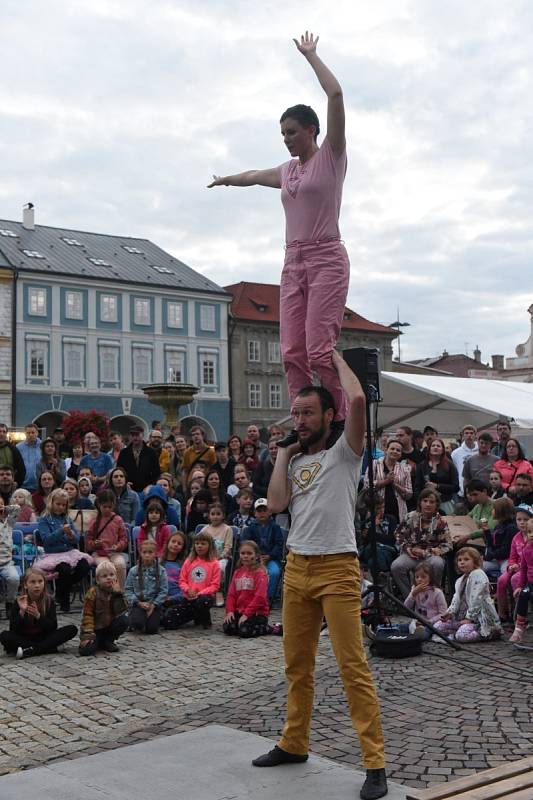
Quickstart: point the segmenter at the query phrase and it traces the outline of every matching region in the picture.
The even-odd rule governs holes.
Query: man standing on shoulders
[[[365,396],[358,380],[338,353],[334,351],[332,359],[347,401],[347,413],[344,431],[329,450],[325,448],[336,412],[331,394],[322,387],[308,386],[298,392],[291,409],[298,441],[285,448],[279,448],[268,492],[268,506],[276,514],[289,506],[292,518],[285,575],[283,612],[285,668],[288,685],[287,715],[282,737],[277,747],[251,762],[258,768],[307,761],[314,691],[315,658],[322,620],[326,618],[332,645],[346,691],[352,722],[358,734],[367,775],[359,796],[364,800],[376,800],[387,793],[383,739],[378,701],[362,640],[360,573],[354,527],[355,505],[365,433]]]
[[[16,446],[23,459],[26,471],[25,478],[22,487],[31,492],[36,491],[37,487],[36,467],[41,459],[41,441],[38,435],[38,429],[35,424],[30,423],[25,426],[26,441],[20,443]]]
[[[141,492],[145,487],[156,483],[161,473],[158,456],[154,450],[146,445],[143,439],[144,429],[139,425],[135,425],[130,428],[131,443],[122,450],[117,461],[117,466],[123,467],[126,472],[128,481],[134,491]]]
[[[464,492],[463,469],[466,461],[472,456],[478,453],[478,445],[476,440],[477,432],[476,428],[472,425],[467,425],[462,428],[461,435],[462,441],[461,445],[452,452],[451,458],[457,470],[459,478],[459,492],[460,496],[464,496]]]

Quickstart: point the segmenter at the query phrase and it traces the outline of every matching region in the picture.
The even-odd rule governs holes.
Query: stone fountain
[[[199,388],[191,384],[180,383],[176,382],[169,382],[149,385],[141,388],[151,403],[155,404],[163,408],[164,412],[164,420],[162,420],[162,425],[165,430],[170,430],[172,426],[180,425],[179,408],[182,406],[189,405],[194,397],[198,392]]]

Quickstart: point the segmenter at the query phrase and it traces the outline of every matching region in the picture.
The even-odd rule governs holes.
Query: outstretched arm
[[[262,170],[249,170],[236,175],[224,176],[213,175],[214,180],[206,188],[212,188],[216,186],[229,186],[244,187],[257,185],[280,189],[281,186],[279,174],[276,168]]]
[[[314,38],[312,33],[307,32],[301,36],[300,41],[294,39],[296,46],[308,61],[316,75],[320,84],[328,98],[327,119],[327,137],[335,155],[340,156],[345,148],[345,114],[342,89],[337,79],[317,54],[316,50],[319,37]]]
[[[347,402],[347,411],[345,423],[345,435],[349,445],[356,455],[362,455],[366,425],[366,398],[359,380],[338,352],[334,349],[332,357],[333,364],[338,373],[341,386],[345,394]]]

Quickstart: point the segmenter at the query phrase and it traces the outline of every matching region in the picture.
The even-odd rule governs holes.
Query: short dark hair
[[[218,441],[214,446],[215,451],[225,449],[229,448],[227,442],[222,441]]]
[[[516,476],[515,480],[519,478],[525,480],[526,480],[531,483],[533,483],[533,476],[529,473],[518,473]]]
[[[189,432],[191,434],[196,431],[200,431],[205,439],[205,430],[199,425],[195,425],[193,426],[192,426]]]
[[[430,425],[426,425],[423,430],[423,434],[425,434],[429,432],[434,432],[432,433],[438,434],[438,433],[437,429]]]
[[[491,434],[489,432],[485,431],[480,434],[478,438],[479,441],[485,441],[491,443],[493,442],[493,438]]]
[[[412,430],[409,426],[403,425],[399,426],[398,425],[398,430],[403,430],[407,435],[412,436],[413,431]]]
[[[484,492],[488,493],[489,489],[487,485],[483,480],[474,478],[470,480],[467,484],[465,488],[467,493],[475,491]]]
[[[298,391],[297,396],[302,397],[307,397],[314,394],[318,396],[323,414],[324,413],[331,408],[335,414],[336,412],[335,402],[332,395],[328,390],[321,386],[310,385],[302,388]]]
[[[315,130],[314,139],[316,140],[320,132],[320,126],[318,117],[315,111],[310,106],[302,104],[298,104],[288,108],[283,113],[280,119],[280,124],[284,121],[289,118],[296,120],[302,127],[307,128],[314,126]]]
[[[2,464],[4,465],[0,465],[0,472],[2,472],[9,471],[12,477],[14,477],[15,473],[14,469],[11,465],[7,464]]]

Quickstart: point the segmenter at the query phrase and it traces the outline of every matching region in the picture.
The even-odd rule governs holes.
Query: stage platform
[[[46,766],[0,777],[0,800],[26,800],[30,797],[47,800],[145,800],[149,798],[180,797],[198,800],[322,800],[329,797],[338,800],[356,800],[365,774],[323,758],[312,756],[306,764],[264,769],[253,768],[250,763],[252,758],[272,748],[272,740],[224,726],[211,725],[187,732],[71,760],[53,762]],[[406,790],[397,784],[390,784],[388,800],[405,800]]]

